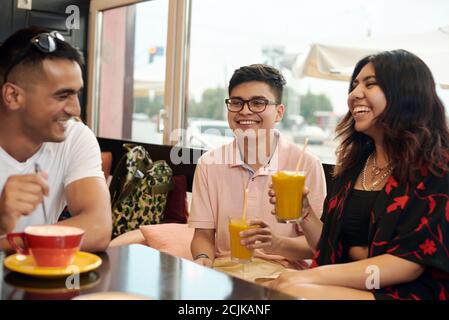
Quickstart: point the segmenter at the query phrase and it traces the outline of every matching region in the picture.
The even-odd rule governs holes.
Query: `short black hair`
[[[263,82],[269,85],[273,92],[276,98],[276,103],[281,103],[283,93],[283,89],[286,84],[286,81],[280,71],[273,67],[268,65],[262,64],[251,64],[253,65],[245,66],[241,67],[235,71],[229,82],[228,90],[229,96],[232,90],[238,85],[247,82],[254,81],[258,81]]]
[[[41,33],[47,33],[51,32],[50,30],[43,28],[33,26],[28,28],[22,29],[17,31],[8,38],[0,47],[0,83],[3,84],[5,72],[29,44],[32,38]],[[80,66],[84,66],[84,59],[81,53],[67,42],[55,38],[56,46],[56,50],[49,53],[42,52],[32,46],[27,54],[10,72],[12,73],[15,68],[20,65],[40,68],[42,65],[42,61],[46,59],[68,59],[72,61],[77,62]]]

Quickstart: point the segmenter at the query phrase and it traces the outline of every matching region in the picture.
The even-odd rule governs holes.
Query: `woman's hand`
[[[264,285],[277,290],[287,292],[292,290],[296,285],[309,284],[313,283],[312,279],[308,276],[308,271],[285,271],[277,278],[272,281],[268,282]]]
[[[306,186],[304,188],[302,196],[302,213],[299,222],[300,223],[306,220],[312,211],[309,202],[308,198],[309,190]],[[276,204],[276,197],[274,189],[272,184],[270,184],[269,187],[268,194],[269,198],[269,202],[274,205]],[[270,212],[274,215],[276,215],[275,208]]]
[[[269,202],[275,206],[276,202],[276,197],[275,192],[273,188],[273,184],[271,182],[269,185],[268,194],[269,198]],[[271,210],[271,214],[275,215],[276,214],[275,209]]]
[[[275,252],[278,251],[280,244],[280,238],[273,234],[270,227],[267,223],[260,219],[248,220],[248,224],[253,227],[241,232],[240,231],[241,240],[241,244],[246,246],[249,250],[258,249],[264,249],[271,252]]]

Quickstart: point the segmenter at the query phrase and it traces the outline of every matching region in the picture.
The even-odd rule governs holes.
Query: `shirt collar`
[[[267,163],[258,170],[258,175],[270,175],[277,171],[279,167],[279,157],[280,153],[279,150],[284,144],[283,138],[278,130],[275,130],[274,134],[275,142],[275,150],[270,158]],[[227,157],[230,167],[235,167],[240,166],[243,168],[248,170],[251,174],[255,173],[253,168],[249,165],[243,161],[243,157],[240,149],[237,144],[237,140],[235,138],[226,150],[227,151]]]

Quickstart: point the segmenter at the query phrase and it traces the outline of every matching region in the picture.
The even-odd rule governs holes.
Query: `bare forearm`
[[[212,230],[203,230],[199,232],[197,228],[191,243],[191,248],[192,256],[195,257],[200,254],[205,254],[213,261],[215,258],[215,244],[214,242],[215,230],[211,229]]]
[[[310,214],[299,223],[303,231],[308,244],[313,253],[315,252],[318,246],[318,243],[321,236],[323,225],[320,219],[314,214],[313,210]]]
[[[381,288],[402,283],[413,281],[419,277],[424,270],[424,267],[413,262],[387,254],[344,264],[328,265],[319,267],[303,271],[302,270],[298,276],[300,280],[301,276],[307,282],[317,284],[340,286],[348,287],[361,290],[367,290],[369,285],[376,283],[378,278],[378,283]]]
[[[85,213],[78,215],[60,222],[57,224],[64,225],[73,226],[85,230],[85,234],[83,238],[82,247],[81,249],[85,251],[94,252],[105,251],[110,243],[111,238],[112,226],[112,222],[107,219],[92,219],[89,212],[85,212]]]
[[[112,218],[109,193],[104,179],[98,178],[86,178],[73,182],[68,186],[65,191],[67,199],[68,209],[72,214],[72,218],[60,222],[59,224],[73,226],[81,228],[85,230],[85,234],[82,245],[82,249],[86,251],[105,251],[111,241],[112,223]]]
[[[278,254],[290,260],[298,260],[309,259],[313,257],[313,253],[309,246],[305,236],[293,237],[295,238],[287,237],[278,237],[278,242],[270,253]]]

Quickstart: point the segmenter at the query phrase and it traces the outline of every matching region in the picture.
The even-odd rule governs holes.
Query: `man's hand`
[[[280,244],[280,239],[274,234],[272,232],[270,227],[267,223],[260,219],[255,219],[248,221],[248,225],[252,226],[252,227],[240,233],[241,239],[242,237],[241,243],[251,250],[254,249],[264,249],[270,252],[277,252],[279,248]]]
[[[18,175],[10,176],[7,180],[2,191],[0,198],[0,234],[8,233],[13,230],[21,216],[31,214],[42,201],[44,196],[48,196],[49,192],[48,179],[48,174],[45,172],[40,172],[36,174]]]

